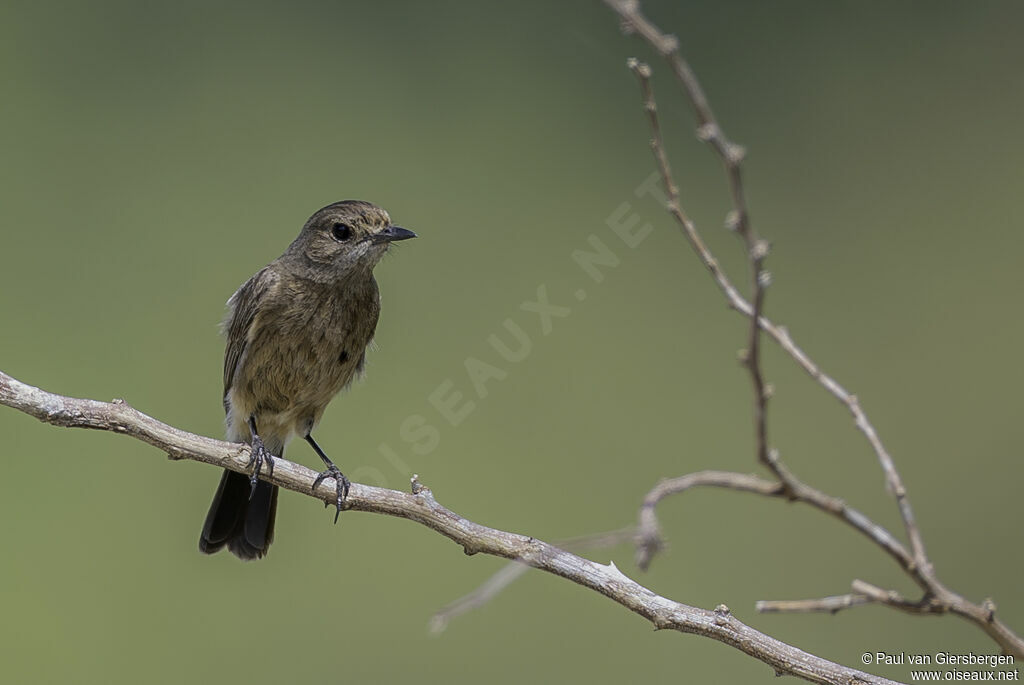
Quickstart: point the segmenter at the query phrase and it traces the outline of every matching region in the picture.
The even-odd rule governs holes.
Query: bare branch
[[[854,580],[851,585],[853,592],[848,594],[817,599],[793,600],[757,601],[755,607],[757,611],[763,613],[806,613],[821,612],[836,613],[840,610],[873,603],[886,605],[908,613],[921,614],[938,614],[945,613],[946,609],[927,594],[919,600],[909,600],[896,591],[884,589],[862,580]]]
[[[438,610],[432,617],[429,623],[429,629],[434,635],[444,631],[452,619],[476,609],[488,603],[524,574],[530,567],[517,561],[513,561],[504,566],[472,592],[461,597]],[[636,536],[636,528],[631,527],[622,529],[556,541],[553,545],[567,551],[581,551],[591,549],[602,549],[633,541]]]
[[[824,372],[792,339],[787,329],[760,315],[757,303],[752,304],[745,300],[728,278],[700,236],[694,224],[680,206],[678,190],[667,163],[659,133],[652,144],[668,196],[668,210],[681,226],[691,245],[710,272],[731,307],[756,321],[761,328],[814,379],[849,409],[859,430],[866,436],[884,471],[888,489],[895,498],[911,544],[915,566],[922,567],[924,574],[930,573],[922,539],[902,480],[890,456],[855,396]],[[627,30],[639,34],[666,60],[693,105],[698,121],[698,137],[709,142],[726,166],[735,212],[731,222],[741,234],[745,231],[748,220],[739,165],[744,151],[725,137],[690,66],[680,55],[677,38],[662,32],[642,14],[637,0],[605,0],[606,4],[618,14]]]
[[[826,597],[818,599],[758,601],[755,605],[757,611],[763,613],[818,613],[822,612],[835,613],[843,609],[873,602],[874,600],[866,595],[853,593],[843,595]]]
[[[842,500],[828,495],[792,477],[792,488],[788,490],[780,483],[752,475],[726,471],[706,470],[660,481],[645,497],[639,514],[637,562],[641,569],[646,570],[653,556],[663,545],[655,510],[658,503],[665,497],[681,493],[696,487],[715,487],[786,499],[791,501],[804,503],[842,520],[888,552],[905,569],[911,562],[911,558],[905,547],[884,528],[873,522],[864,514],[848,505]]]
[[[908,600],[899,593],[893,590],[886,590],[862,580],[856,579],[851,584],[854,593],[864,595],[874,602],[886,605],[909,613],[928,614],[943,614],[950,608],[927,593],[919,600]]]
[[[780,483],[752,475],[725,471],[707,470],[669,479],[662,479],[645,497],[639,513],[635,562],[640,569],[647,571],[654,556],[664,548],[664,541],[655,511],[658,503],[665,497],[683,492],[696,487],[714,487],[754,493],[769,496],[779,496],[784,490]]]
[[[429,622],[429,629],[432,634],[438,634],[447,629],[448,625],[452,619],[481,607],[489,602],[511,584],[525,573],[531,567],[518,562],[510,562],[502,567],[493,575],[472,592],[457,599],[438,610],[431,618]]]
[[[767,401],[769,394],[764,381],[760,360],[760,329],[756,322],[761,318],[765,291],[770,276],[763,269],[763,261],[768,251],[767,243],[759,239],[750,225],[743,196],[738,156],[729,156],[725,160],[730,176],[735,205],[730,223],[746,242],[751,272],[753,306],[747,348],[740,357],[750,373],[753,387],[756,454],[758,461],[773,471],[788,492],[792,490],[791,477],[769,448],[767,434]],[[665,148],[650,77],[652,72],[649,66],[631,58],[627,63],[637,77],[652,131],[651,147],[661,171],[663,182],[669,197],[669,210],[678,217],[687,217],[681,206],[679,190],[673,179]],[[695,248],[707,250],[700,241],[690,240]],[[693,222],[686,218],[684,225],[697,233]]]
[[[726,471],[706,470],[660,481],[646,496],[640,509],[636,540],[636,562],[643,571],[647,569],[653,557],[664,545],[655,509],[662,499],[698,487],[715,487],[804,503],[835,517],[853,528],[890,554],[913,579],[913,560],[906,548],[885,529],[840,499],[832,497],[797,480],[791,495],[780,483],[753,475]],[[996,606],[991,599],[975,604],[944,586],[933,576],[929,581],[920,600],[907,600],[894,591],[887,591],[860,580],[853,581],[853,594],[865,596],[867,600],[849,599],[849,607],[874,602],[914,614],[953,614],[969,620],[989,635],[1005,653],[1024,660],[1024,641],[1011,629],[996,617]],[[802,611],[835,611],[844,607],[833,608],[833,604],[843,601],[839,597],[822,600],[801,600],[797,602],[758,602],[758,611],[801,611],[795,608],[784,609],[779,607],[803,604],[811,608],[815,602],[832,602],[820,609],[806,608]]]
[[[483,553],[521,562],[596,591],[651,622],[656,628],[700,635],[725,643],[771,666],[778,673],[791,674],[815,683],[890,683],[895,682],[824,660],[765,635],[736,619],[724,604],[711,611],[664,598],[622,574],[614,564],[601,565],[531,537],[494,529],[469,521],[439,504],[430,490],[413,477],[411,494],[353,483],[348,500],[349,509],[407,519],[422,524],[459,544],[467,554]],[[243,444],[229,443],[188,433],[139,412],[122,401],[104,402],[56,395],[20,382],[0,371],[0,402],[56,426],[88,428],[125,434],[152,445],[176,459],[190,459],[244,473],[249,447]],[[321,496],[310,493],[317,472],[279,457],[275,462],[273,477],[262,476],[265,480],[292,491],[324,501],[333,501],[334,493],[323,488]]]
[[[698,121],[697,136],[711,144],[725,166],[734,208],[726,223],[741,235],[747,248],[753,288],[752,305],[740,295],[703,241],[695,225],[683,209],[666,153],[650,81],[651,68],[632,59],[628,64],[640,81],[645,111],[649,118],[653,136],[651,145],[667,195],[667,210],[677,221],[695,252],[713,277],[731,307],[751,318],[751,331],[745,360],[755,389],[755,421],[758,459],[776,474],[775,491],[763,492],[769,483],[742,484],[739,479],[752,477],[732,474],[725,486],[705,472],[676,479],[677,492],[698,485],[717,485],[806,502],[847,522],[881,546],[923,590],[923,598],[915,603],[894,593],[854,591],[890,606],[915,613],[954,613],[970,620],[981,628],[1008,653],[1024,659],[1024,640],[995,618],[995,606],[989,599],[978,606],[945,587],[936,576],[924,546],[903,481],[893,461],[856,397],[825,373],[794,342],[785,327],[774,324],[762,314],[764,291],[769,276],[761,269],[769,247],[757,237],[749,223],[740,167],[744,151],[725,137],[692,70],[680,54],[677,38],[663,33],[641,13],[638,0],[604,0],[621,18],[626,31],[638,33],[667,61],[694,109]],[[760,366],[758,342],[761,329],[774,339],[806,372],[849,409],[859,430],[866,436],[884,472],[888,491],[895,498],[910,544],[910,552],[889,533],[842,501],[801,483],[784,465],[767,443],[766,410],[767,393]],[[657,486],[643,505],[637,556],[642,569],[662,544],[652,508],[670,487]]]
[[[747,348],[741,358],[750,372],[754,393],[754,409],[756,452],[758,461],[775,472],[785,487],[789,487],[784,474],[778,471],[778,461],[770,458],[767,431],[766,405],[769,395],[763,376],[760,360],[760,328],[758,323],[762,314],[766,289],[771,277],[763,268],[769,249],[768,243],[759,238],[750,220],[744,189],[741,163],[745,155],[744,149],[728,140],[714,115],[698,81],[686,62],[679,58],[677,40],[671,36],[664,36],[659,44],[676,58],[674,70],[685,90],[690,96],[698,118],[698,136],[711,145],[720,158],[726,171],[733,207],[726,219],[726,226],[737,233],[745,243],[750,272],[752,312]],[[630,59],[629,64],[640,83],[653,134],[652,146],[668,185],[674,186],[657,115],[657,107],[650,81],[651,71],[649,66]],[[674,198],[674,202],[679,203],[679,193],[677,188]],[[639,8],[634,4],[633,13],[639,16]]]
[[[430,632],[436,635],[444,632],[455,617],[479,608],[502,593],[505,589],[517,581],[522,574],[528,571],[530,567],[515,560],[501,567],[498,572],[491,576],[472,592],[438,609],[430,618]]]

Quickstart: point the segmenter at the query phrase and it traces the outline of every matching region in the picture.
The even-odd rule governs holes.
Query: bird
[[[203,526],[199,546],[201,553],[212,554],[225,547],[242,561],[263,558],[273,540],[279,487],[259,478],[264,465],[271,476],[274,458],[282,457],[287,443],[296,435],[307,442],[327,467],[316,477],[312,491],[328,478],[335,481],[335,524],[349,494],[350,482],[312,437],[329,401],[364,370],[366,349],[372,341],[380,312],[380,296],[373,270],[393,242],[417,237],[413,231],[394,225],[386,211],[371,202],[345,199],[315,211],[282,255],[254,274],[229,298],[222,331],[226,337],[223,376],[223,397],[227,440],[251,444],[250,475],[224,470]]]

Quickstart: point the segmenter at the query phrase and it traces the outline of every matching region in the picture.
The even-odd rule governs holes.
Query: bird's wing
[[[249,340],[250,329],[263,299],[278,283],[279,278],[274,270],[269,266],[259,271],[247,281],[232,295],[227,304],[228,312],[223,323],[222,329],[227,339],[224,363],[224,396],[226,400],[240,361],[243,357]]]

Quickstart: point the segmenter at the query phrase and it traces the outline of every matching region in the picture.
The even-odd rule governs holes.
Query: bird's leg
[[[250,458],[247,464],[248,467],[253,467],[253,471],[250,477],[251,490],[250,491],[250,500],[255,493],[261,469],[264,463],[267,465],[268,475],[273,476],[273,457],[266,448],[261,437],[258,434],[254,415],[250,415],[248,422],[251,434],[251,447]]]
[[[314,492],[321,482],[327,478],[334,478],[336,485],[336,510],[335,523],[337,523],[339,516],[349,492],[351,483],[323,451],[309,433],[307,433],[305,439],[324,462],[327,467],[327,469],[319,474],[313,484],[311,492]]]

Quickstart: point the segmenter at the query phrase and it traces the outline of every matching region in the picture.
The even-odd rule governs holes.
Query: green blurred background
[[[481,523],[553,540],[628,525],[643,495],[660,478],[706,468],[754,471],[748,379],[735,360],[746,334],[657,202],[632,193],[653,169],[637,89],[624,60],[652,55],[599,2],[4,3],[0,9],[0,255],[0,369],[60,394],[118,398],[177,427],[222,436],[220,319],[226,298],[253,272],[280,253],[314,209],[341,198],[372,199],[422,238],[399,246],[378,269],[384,308],[366,380],[332,404],[319,431],[320,444],[356,479],[403,489],[416,471],[444,504]],[[774,246],[768,309],[826,369],[857,393],[903,471],[931,555],[946,583],[975,600],[993,596],[1005,621],[1024,631],[1020,361],[1024,85],[1020,3],[823,3],[797,2],[647,3],[648,14],[679,36],[729,135],[748,148],[747,176],[753,220]],[[432,612],[481,583],[504,562],[474,556],[412,522],[351,513],[337,527],[314,500],[284,493],[273,551],[259,564],[197,553],[197,537],[219,473],[116,435],[58,429],[0,408],[5,454],[0,500],[5,548],[0,574],[0,666],[3,682],[391,682],[647,681],[774,682],[769,668],[713,641],[660,631],[605,598],[534,571],[484,608],[455,620],[440,637],[427,634]],[[976,628],[955,619],[918,618],[871,606],[833,616],[757,616],[754,601],[842,594],[853,577],[914,593],[892,562],[856,534],[812,510],[711,490],[665,502],[659,511],[672,547],[641,575],[627,547],[593,552],[665,596],[708,608],[726,602],[743,621],[806,650],[856,667],[862,651],[997,651]],[[772,441],[796,473],[902,533],[874,456],[844,410],[773,347],[767,349]],[[675,168],[688,206],[722,262],[746,290],[741,248],[721,226],[728,206],[723,174],[711,152],[694,138],[690,113],[662,63],[652,61]],[[504,363],[486,342],[508,318],[529,333],[533,350],[520,364]],[[598,236],[622,261],[595,285],[569,256]],[[477,405],[458,428],[444,422],[427,397],[445,381]],[[654,230],[635,250],[624,247],[605,222],[624,203]],[[540,287],[572,311],[543,336],[537,315],[519,309]],[[437,449],[418,455],[399,433],[409,415],[421,415],[441,434]],[[479,400],[463,366],[473,356],[508,372]],[[315,466],[315,454],[295,443],[288,457]],[[875,673],[909,679],[907,667],[875,668]]]

